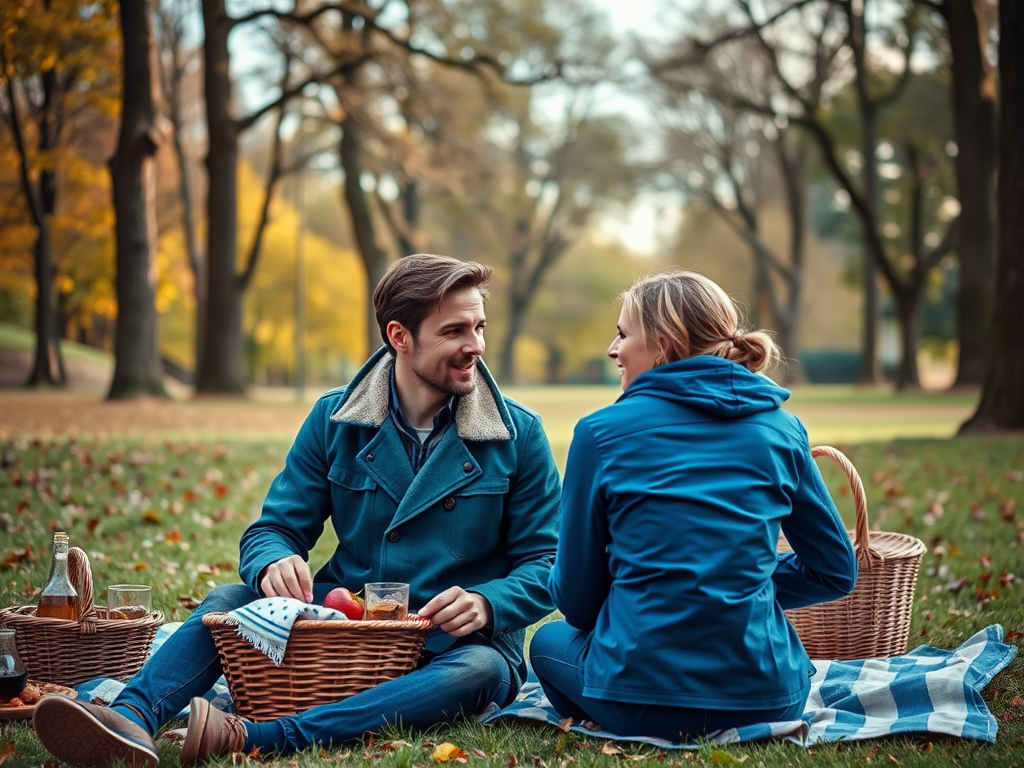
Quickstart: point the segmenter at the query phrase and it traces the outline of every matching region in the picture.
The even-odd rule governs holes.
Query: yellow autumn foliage
[[[365,358],[366,282],[359,256],[307,230],[303,240],[306,290],[306,348],[308,377],[329,386],[344,383]],[[271,207],[272,217],[265,232],[256,271],[244,301],[244,329],[249,341],[247,357],[256,383],[293,381],[296,363],[296,249],[299,217],[290,200],[280,199],[280,192]],[[157,294],[158,308],[161,312],[159,328],[162,353],[186,369],[194,367],[194,338],[195,304],[192,274],[188,266],[183,234],[179,226],[162,233],[158,257],[159,284]],[[262,201],[264,182],[244,161],[239,168],[239,273],[252,241]]]
[[[436,746],[432,754],[432,760],[437,763],[443,763],[453,761],[461,762],[463,763],[467,761],[467,755],[465,751],[459,747],[449,742],[445,742]]]

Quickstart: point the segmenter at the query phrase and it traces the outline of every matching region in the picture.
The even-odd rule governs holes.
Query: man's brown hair
[[[450,257],[427,254],[416,254],[402,258],[389,268],[374,290],[373,301],[378,328],[385,344],[394,353],[385,329],[390,321],[398,321],[416,338],[422,322],[430,312],[437,309],[450,291],[476,287],[486,299],[492,268],[473,261],[461,261]]]

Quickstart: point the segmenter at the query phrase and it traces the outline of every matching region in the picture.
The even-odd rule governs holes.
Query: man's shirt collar
[[[395,370],[397,366],[392,366],[390,373],[390,411],[409,458],[414,474],[421,468],[453,421],[456,397],[452,394],[434,417],[432,429],[426,439],[421,441],[420,436],[403,413],[397,391]]]

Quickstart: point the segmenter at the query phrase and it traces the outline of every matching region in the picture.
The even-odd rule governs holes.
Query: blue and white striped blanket
[[[996,738],[997,724],[979,693],[1016,656],[1016,647],[1003,642],[1003,628],[993,624],[974,635],[953,651],[923,645],[905,655],[891,658],[839,662],[816,661],[810,696],[804,714],[799,720],[748,726],[719,733],[712,740],[722,744],[770,738],[782,738],[807,746],[822,741],[869,739],[911,733],[934,733],[993,742]],[[504,709],[493,706],[479,718],[486,723],[502,717],[519,717],[559,725],[562,719],[551,707],[532,672],[516,701]],[[96,695],[109,703],[124,685],[113,680],[101,679],[78,685],[79,697],[87,701]],[[223,677],[207,696],[218,708],[229,709],[232,704]],[[650,738],[629,738],[664,748],[686,748],[695,746]],[[154,650],[180,625],[171,623],[158,629]],[[622,740],[614,734],[587,730],[575,723],[570,729],[595,737]]]
[[[728,743],[780,737],[807,746],[823,741],[868,739],[910,733],[934,733],[993,742],[996,738],[997,724],[979,693],[989,681],[1015,657],[1017,647],[1003,643],[1003,628],[994,624],[972,636],[959,647],[951,651],[923,645],[905,655],[891,658],[850,661],[816,661],[810,695],[802,718],[794,721],[758,724],[719,732],[710,741]],[[533,675],[514,703],[487,716],[485,722],[507,716],[539,720],[558,726],[562,719],[551,707]],[[628,738],[665,748],[683,748],[694,746],[652,738]],[[598,738],[621,739],[612,733],[587,730],[575,723],[570,729]]]
[[[236,623],[238,634],[267,656],[275,666],[280,666],[283,660],[291,630],[295,621],[300,619],[349,621],[347,617],[339,611],[319,605],[311,604],[289,597],[264,597],[229,612],[226,618]]]

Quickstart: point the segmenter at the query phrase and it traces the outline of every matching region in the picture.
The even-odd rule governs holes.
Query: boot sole
[[[69,764],[86,768],[104,768],[118,760],[136,768],[155,768],[160,760],[155,750],[127,736],[118,733],[102,722],[78,702],[65,696],[50,694],[42,698],[36,706],[32,722],[37,735],[43,745],[52,755]]]

